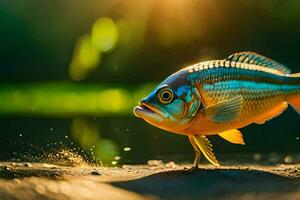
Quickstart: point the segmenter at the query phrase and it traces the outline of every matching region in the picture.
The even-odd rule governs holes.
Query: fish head
[[[165,130],[176,133],[182,133],[183,130],[189,126],[197,112],[199,108],[201,103],[201,99],[198,90],[185,79],[185,76],[173,75],[164,81],[160,84],[146,97],[142,99],[139,103],[141,105],[134,107],[134,112],[135,116],[143,119],[152,125]]]

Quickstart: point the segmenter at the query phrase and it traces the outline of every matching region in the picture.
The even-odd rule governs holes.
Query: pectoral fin
[[[219,134],[219,136],[228,141],[234,144],[238,144],[245,145],[245,144],[242,133],[238,130],[234,129],[232,130],[226,131]]]
[[[236,97],[222,102],[211,106],[209,106],[205,109],[204,114],[206,116],[213,121],[218,122],[228,122],[238,118],[239,115],[241,111],[243,103],[243,97],[240,95]]]
[[[210,142],[206,137],[201,135],[196,135],[198,136],[193,136],[190,138],[192,143],[196,144],[199,149],[203,154],[209,162],[216,166],[219,166],[219,163],[215,156],[213,152],[212,146]]]

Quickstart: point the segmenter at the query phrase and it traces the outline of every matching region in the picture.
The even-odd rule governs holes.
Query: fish
[[[213,151],[212,145],[208,138],[209,136],[218,135],[222,138],[231,143],[241,145],[245,145],[242,133],[238,130],[251,124],[256,124],[261,125],[283,113],[290,104],[300,115],[300,73],[296,73],[292,74],[290,69],[280,63],[269,58],[254,52],[239,52],[233,54],[222,60],[214,60],[201,62],[184,68],[169,76],[163,81],[146,97],[142,99],[133,111],[135,116],[142,119],[152,125],[166,131],[177,134],[187,136],[195,152],[195,159],[192,167],[198,169],[201,155],[202,155],[212,164],[216,166],[220,165]]]

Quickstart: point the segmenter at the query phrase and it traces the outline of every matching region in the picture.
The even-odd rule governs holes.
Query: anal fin
[[[219,136],[228,141],[234,144],[239,144],[243,145],[245,144],[242,133],[238,130],[235,129],[227,131],[220,133],[219,132]]]
[[[210,142],[205,136],[201,135],[196,135],[191,137],[192,142],[196,144],[199,149],[203,154],[207,160],[211,163],[216,166],[219,166],[219,163],[213,152],[212,146]]]
[[[288,103],[286,102],[284,102],[274,108],[270,111],[265,114],[257,120],[254,122],[257,124],[263,124],[272,119],[278,116],[284,112],[288,107]]]

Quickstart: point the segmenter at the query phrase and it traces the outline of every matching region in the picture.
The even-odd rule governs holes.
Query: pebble
[[[32,167],[32,164],[28,163],[24,163],[23,166],[28,167]]]
[[[147,160],[147,165],[152,166],[159,166],[163,164],[162,160],[149,160],[148,162]]]
[[[170,163],[169,161],[166,165],[167,168],[175,168],[176,167],[176,163],[172,161]]]
[[[101,173],[97,171],[93,171],[92,170],[91,175],[100,176],[101,174]]]
[[[44,163],[43,166],[43,167],[48,168],[53,168],[51,169],[57,168],[57,166],[52,164],[48,164]]]
[[[13,182],[17,184],[20,184],[21,182],[21,180],[16,178],[12,180],[14,181]]]
[[[14,162],[10,165],[20,167],[26,166],[22,163],[16,163]]]
[[[125,169],[131,169],[133,167],[129,165],[123,165],[122,168]]]

